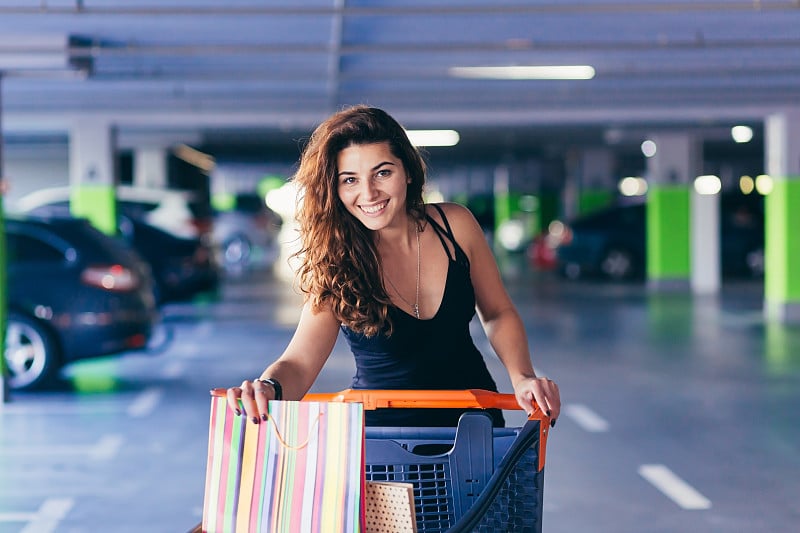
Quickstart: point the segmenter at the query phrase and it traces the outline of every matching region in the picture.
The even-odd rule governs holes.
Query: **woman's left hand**
[[[549,379],[541,377],[526,378],[518,382],[514,388],[516,399],[528,416],[532,414],[534,401],[551,420],[551,426],[554,426],[560,412],[561,403],[559,389],[556,383]]]

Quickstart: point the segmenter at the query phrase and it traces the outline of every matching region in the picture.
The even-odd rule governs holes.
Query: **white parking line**
[[[59,524],[74,505],[74,500],[68,498],[60,499],[52,498],[44,501],[40,507],[20,533],[51,533],[57,530]]]
[[[34,414],[39,415],[81,415],[94,414],[117,413],[122,410],[122,403],[119,401],[94,401],[77,403],[51,402],[37,402],[33,404],[12,403],[4,405],[3,415],[30,415]]]
[[[22,446],[18,446],[0,447],[0,455],[7,457],[21,456],[25,457],[30,456],[52,457],[57,456],[84,455],[93,460],[106,460],[112,458],[117,452],[123,442],[123,438],[120,435],[112,434],[102,436],[96,444],[92,445],[74,445],[32,446],[28,445]]]
[[[588,407],[582,404],[569,404],[564,407],[564,414],[570,418],[583,429],[588,432],[607,432],[610,426],[608,422],[593,411]]]
[[[164,378],[170,379],[174,379],[179,377],[184,374],[185,366],[181,361],[172,361],[166,366],[164,368],[161,373]]]
[[[131,417],[136,418],[140,418],[148,415],[152,412],[159,402],[163,392],[160,388],[150,388],[143,391],[129,406],[126,413]]]
[[[110,434],[102,437],[98,443],[89,451],[89,457],[96,461],[104,461],[113,458],[118,452],[124,440],[122,436],[118,434]]]
[[[649,464],[647,465],[641,465],[638,470],[639,474],[677,504],[684,509],[691,510],[702,510],[711,508],[711,501],[696,490],[666,467],[660,464]]]

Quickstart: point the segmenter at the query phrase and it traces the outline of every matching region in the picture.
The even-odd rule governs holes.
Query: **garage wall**
[[[38,189],[57,186],[64,186],[69,184],[68,145],[64,143],[54,144],[27,144],[23,145],[9,144],[3,147],[3,176],[7,179],[9,186],[5,201],[7,208],[13,211],[13,204],[19,198]]]

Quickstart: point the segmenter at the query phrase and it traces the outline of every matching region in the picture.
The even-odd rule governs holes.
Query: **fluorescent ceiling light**
[[[407,130],[406,132],[411,143],[415,146],[454,146],[459,142],[460,137],[457,131],[453,130]]]
[[[482,79],[515,80],[583,80],[592,79],[595,75],[595,69],[587,65],[558,65],[554,66],[486,66],[464,67],[453,67],[449,69],[449,74],[454,77]]]

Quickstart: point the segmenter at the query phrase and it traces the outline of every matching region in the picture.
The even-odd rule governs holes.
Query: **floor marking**
[[[711,501],[704,496],[675,474],[664,465],[656,464],[651,464],[647,465],[641,465],[638,470],[639,474],[677,504],[684,509],[691,510],[702,510],[711,508]]]
[[[122,401],[95,401],[66,404],[68,403],[44,402],[39,402],[34,405],[17,404],[13,403],[5,405],[2,411],[3,415],[28,415],[35,414],[39,415],[43,414],[50,415],[78,415],[112,413],[117,413],[123,410],[123,405]]]
[[[140,418],[148,415],[155,409],[162,395],[162,390],[159,388],[148,388],[141,393],[130,405],[127,410],[128,416],[135,418]]]
[[[95,460],[107,460],[114,456],[123,442],[124,438],[116,434],[104,435],[95,445],[59,445],[49,446],[45,445],[35,446],[26,445],[22,446],[0,447],[0,455],[5,456],[40,456],[46,458],[54,456],[73,455],[83,455]]]
[[[67,498],[59,499],[51,498],[45,500],[33,517],[21,531],[20,533],[51,533],[56,531],[60,523],[74,505],[74,500]]]
[[[163,378],[173,379],[177,378],[183,375],[185,366],[182,362],[178,361],[172,361],[163,369],[162,374]]]
[[[28,522],[32,520],[36,517],[36,514],[31,512],[27,513],[15,512],[17,513],[0,513],[0,523],[7,522]]]
[[[104,461],[113,458],[118,452],[124,440],[122,436],[118,434],[110,434],[102,437],[100,441],[93,447],[89,451],[89,457],[96,461]]]
[[[582,404],[569,404],[564,407],[564,413],[583,429],[588,432],[607,432],[610,426],[608,422],[586,406]]]

